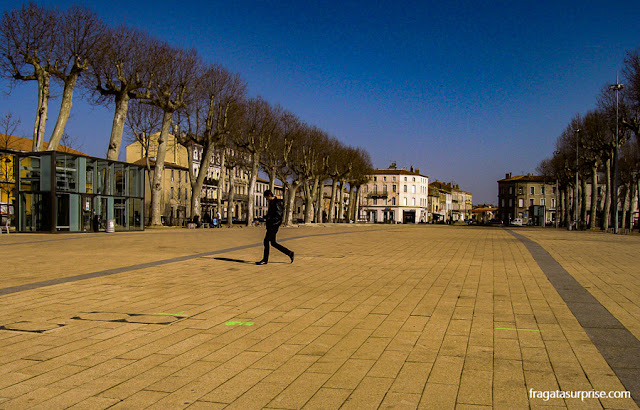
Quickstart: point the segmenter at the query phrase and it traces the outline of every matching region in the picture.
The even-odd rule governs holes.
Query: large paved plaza
[[[278,238],[297,253],[294,264],[274,249],[266,267],[252,264],[261,258],[264,229],[246,228],[207,230],[163,229],[117,234],[0,235],[0,408],[92,409],[191,408],[201,409],[466,408],[488,406],[499,408],[638,408],[632,398],[543,398],[534,392],[629,391],[640,400],[640,237],[545,229],[515,229],[445,226],[342,225],[283,228]]]

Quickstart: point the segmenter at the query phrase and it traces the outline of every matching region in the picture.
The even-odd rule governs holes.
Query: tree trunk
[[[33,141],[32,146],[32,150],[38,152],[43,151],[44,147],[44,137],[48,111],[48,105],[50,94],[50,75],[42,69],[37,70],[38,82],[38,98],[37,113],[34,125]]]
[[[609,229],[611,212],[611,161],[610,156],[605,162],[605,181],[606,185],[605,194],[605,199],[603,211],[603,217],[602,228],[605,232]]]
[[[638,212],[638,221],[639,233],[640,231],[640,178],[638,178],[637,185],[637,195],[636,208]]]
[[[248,194],[247,226],[251,226],[253,222],[254,215],[255,199],[255,190],[258,172],[259,164],[260,152],[253,152],[251,156],[252,158],[251,172],[249,181]]]
[[[563,198],[564,196],[564,202],[563,206],[564,214],[564,219],[565,227],[569,226],[571,222],[570,217],[570,210],[569,191],[570,187],[568,184],[565,188]]]
[[[316,214],[315,219],[316,223],[320,223],[324,222],[323,220],[324,200],[323,196],[324,188],[324,181],[323,181],[319,184],[318,184],[316,200],[316,208],[315,206]]]
[[[275,167],[273,167],[267,172],[269,176],[269,188],[268,188],[271,192],[275,193],[275,182],[276,174]]]
[[[154,172],[153,184],[151,188],[151,209],[150,211],[151,225],[156,226],[162,225],[161,217],[162,213],[161,209],[162,195],[162,187],[164,170],[164,166],[167,144],[167,138],[171,129],[172,119],[172,112],[164,112],[161,132],[160,133],[158,139],[158,144]]]
[[[335,206],[337,191],[337,186],[338,182],[337,179],[332,179],[332,186],[331,197],[330,202],[329,217],[328,221],[331,223],[335,223],[336,221],[336,217]]]
[[[313,222],[315,195],[317,194],[317,190],[319,178],[317,177],[312,181],[314,182],[308,181],[304,184],[305,188],[305,224]]]
[[[350,185],[349,196],[349,201],[347,213],[347,222],[349,222],[355,218],[353,218],[354,210],[354,200],[356,192],[356,191],[355,187]]]
[[[354,221],[354,223],[357,223],[359,219],[359,215],[360,201],[359,199],[360,195],[361,187],[356,186],[355,188],[354,186],[354,213],[352,217]]]
[[[592,182],[591,203],[590,212],[591,214],[589,224],[589,229],[595,229],[596,225],[597,209],[598,197],[597,174],[597,165],[595,162],[592,166]]]
[[[200,217],[202,216],[201,203],[202,188],[208,171],[209,165],[213,156],[213,148],[211,144],[206,144],[203,148],[203,152],[198,173],[194,179],[192,176],[190,183],[192,192],[191,195],[190,210],[191,218],[197,215]],[[190,176],[193,169],[192,161],[193,155],[193,145],[190,144],[189,154],[190,160],[189,158]]]
[[[624,189],[625,193],[622,208],[622,216],[621,227],[623,231],[627,229],[627,225],[626,221],[627,215],[627,211],[629,207],[630,203],[630,189],[632,185],[633,184],[625,184],[621,187]]]
[[[115,103],[115,109],[110,139],[107,154],[107,159],[117,161],[119,156],[125,122],[127,117],[128,105],[130,99],[128,93],[124,92],[116,96]]]
[[[301,184],[296,182],[296,183],[289,184],[288,188],[287,201],[287,214],[286,212],[287,218],[287,225],[293,224],[293,210],[295,206],[295,201],[296,193]]]
[[[73,93],[77,80],[79,74],[75,73],[70,75],[65,81],[60,110],[58,116],[47,150],[50,151],[55,151],[58,147],[66,126],[67,121],[69,117],[72,106]]]
[[[587,177],[582,177],[581,180],[581,205],[580,209],[581,213],[581,220],[580,227],[581,229],[586,228],[587,224],[587,196],[588,198],[587,191]]]
[[[229,174],[228,194],[227,207],[227,227],[233,227],[234,203],[234,190],[235,186],[234,182],[234,174],[233,170],[229,170],[228,174]]]
[[[338,222],[343,222],[344,216],[344,185],[345,181],[341,180],[339,186],[339,199],[338,218]]]
[[[220,155],[220,175],[218,180],[216,204],[218,213],[219,211],[221,216],[224,215],[223,208],[223,201],[222,203],[226,174],[226,170],[225,166],[226,160],[226,149],[222,146],[222,151]]]

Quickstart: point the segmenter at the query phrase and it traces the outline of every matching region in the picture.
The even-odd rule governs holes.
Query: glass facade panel
[[[118,196],[122,196],[126,195],[126,176],[125,169],[123,164],[115,164],[114,167],[115,184],[115,188],[114,195]]]
[[[77,192],[78,188],[77,180],[78,172],[77,165],[78,157],[64,154],[56,154],[56,167],[55,171],[56,191],[73,192]]]
[[[22,191],[40,191],[40,158],[36,157],[24,157],[20,159],[19,188]]]
[[[21,210],[20,221],[20,230],[29,232],[48,231],[51,229],[51,221],[50,217],[52,213],[51,206],[50,196],[47,192],[45,194],[25,192],[19,193],[20,201],[19,206]]]
[[[16,155],[16,163],[19,167],[18,171],[17,224],[19,230],[25,232],[45,231],[56,232],[64,231],[75,232],[83,231],[88,232],[106,230],[107,220],[114,219],[116,230],[143,229],[144,213],[143,205],[144,197],[143,183],[144,169],[135,165],[122,163],[55,152],[56,153],[32,153]]]
[[[94,193],[94,186],[96,182],[96,160],[87,160],[86,164],[85,179],[85,193]]]

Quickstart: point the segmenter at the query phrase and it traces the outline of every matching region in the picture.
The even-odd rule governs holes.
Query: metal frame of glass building
[[[60,152],[45,152],[16,153],[15,181],[17,182],[17,231],[22,232],[94,232],[108,231],[108,221],[112,221],[114,231],[144,230],[144,167],[138,165]]]

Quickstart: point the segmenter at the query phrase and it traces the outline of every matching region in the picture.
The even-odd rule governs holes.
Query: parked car
[[[523,220],[520,218],[516,218],[512,220],[511,219],[510,225],[515,226],[523,226]]]
[[[487,223],[490,225],[501,225],[503,224],[502,220],[498,219],[492,219]]]

